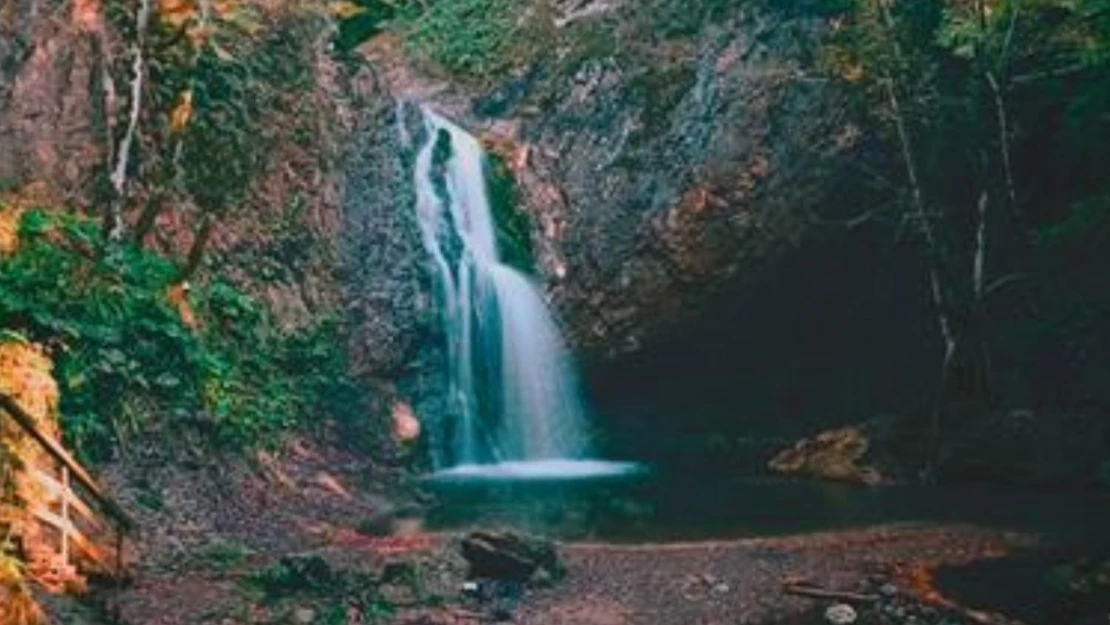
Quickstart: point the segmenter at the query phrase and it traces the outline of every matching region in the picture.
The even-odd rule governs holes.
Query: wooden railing
[[[44,451],[53,462],[51,467],[27,465],[20,468],[24,475],[31,478],[46,495],[44,501],[31,503],[25,511],[26,522],[38,522],[57,538],[57,547],[47,552],[26,553],[28,572],[46,585],[65,585],[72,581],[83,581],[85,573],[98,573],[119,579],[125,573],[124,544],[127,535],[135,529],[135,523],[82,466],[57,442],[40,431],[34,419],[12,398],[0,392],[0,418],[7,416]]]

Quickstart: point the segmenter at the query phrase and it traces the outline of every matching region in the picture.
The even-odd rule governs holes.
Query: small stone
[[[886,597],[892,597],[898,594],[898,587],[891,583],[886,583],[879,587],[880,594]]]
[[[462,588],[461,589],[464,594],[471,595],[476,595],[479,593],[480,587],[478,582],[469,581],[462,584]]]
[[[833,625],[850,625],[857,620],[857,614],[854,608],[850,605],[841,603],[830,606],[825,612],[825,617],[827,621]]]
[[[315,611],[309,608],[302,607],[294,608],[293,615],[293,620],[298,625],[309,625],[315,621],[316,617]]]
[[[713,586],[713,591],[718,594],[725,594],[731,591],[730,586],[726,583],[721,582]]]
[[[545,569],[542,568],[535,571],[529,581],[532,586],[539,588],[547,588],[553,586],[555,581],[553,575]]]

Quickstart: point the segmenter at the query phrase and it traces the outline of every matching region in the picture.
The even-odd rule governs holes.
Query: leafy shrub
[[[533,3],[516,0],[438,0],[421,12],[408,4],[401,19],[406,34],[405,51],[419,61],[432,63],[456,78],[464,80],[480,80],[504,74],[514,68],[524,66],[537,58],[550,36],[546,23]]]
[[[102,458],[133,435],[161,425],[196,426],[216,443],[237,447],[262,444],[275,434],[304,422],[309,414],[357,414],[358,388],[347,378],[343,352],[336,350],[338,327],[330,321],[294,334],[281,332],[263,305],[220,279],[197,289],[188,299],[202,321],[200,327],[190,328],[167,298],[167,289],[176,279],[178,269],[169,260],[137,247],[123,247],[103,255],[97,225],[74,216],[28,211],[21,220],[21,252],[0,261],[0,329],[16,330],[52,349],[62,393],[62,425],[68,441],[85,457]]]

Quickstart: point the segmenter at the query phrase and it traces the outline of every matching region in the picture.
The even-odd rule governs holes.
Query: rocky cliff
[[[757,4],[733,7],[686,31],[669,34],[629,3],[586,3],[555,17],[549,53],[529,58],[513,71],[474,84],[421,74],[397,51],[401,44],[387,37],[365,48],[388,93],[398,100],[423,102],[454,117],[484,139],[514,172],[525,212],[530,216],[536,269],[561,313],[572,342],[581,352],[604,361],[629,352],[701,314],[723,290],[751,278],[783,252],[798,247],[817,217],[853,210],[864,192],[851,168],[867,142],[838,89],[817,73],[815,55],[828,24],[820,12],[802,5],[794,9],[762,8]],[[383,113],[379,128],[367,149],[378,162],[388,160],[398,146],[389,136],[398,120]],[[410,202],[393,178],[377,185],[398,207]]]
[[[290,327],[338,310],[348,322],[352,360],[361,374],[393,393],[429,399],[438,386],[439,352],[425,262],[411,208],[410,149],[402,140],[401,102],[420,102],[439,109],[479,135],[514,174],[523,212],[529,216],[535,270],[561,315],[574,347],[594,360],[607,361],[671,334],[711,310],[721,294],[747,282],[810,236],[815,220],[855,208],[863,193],[851,168],[868,143],[838,90],[816,72],[818,43],[831,24],[807,2],[786,9],[762,3],[708,3],[685,16],[662,0],[644,5],[619,2],[555,3],[547,13],[521,15],[542,25],[535,38],[544,49],[526,49],[481,77],[453,76],[415,57],[403,34],[379,35],[350,56],[332,50],[328,22],[312,12],[273,14],[267,19],[287,26],[280,50],[310,74],[309,88],[272,101],[259,125],[270,140],[241,205],[216,224],[210,261],[262,296]],[[29,1],[10,5],[0,28],[0,178],[10,185],[44,180],[70,201],[97,211],[103,205],[132,77],[118,24],[96,18],[96,4]],[[198,225],[196,207],[156,179],[158,151],[145,144],[163,137],[166,111],[144,111],[140,124],[152,129],[131,169],[128,219],[135,222],[150,203],[164,203],[152,239],[171,254],[184,255]],[[437,411],[430,399],[421,412]]]

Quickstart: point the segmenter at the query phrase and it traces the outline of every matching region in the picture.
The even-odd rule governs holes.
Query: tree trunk
[[[159,194],[147,202],[136,224],[134,232],[134,245],[141,247],[147,236],[153,228],[159,215],[161,214],[163,197]]]
[[[183,282],[189,280],[195,273],[201,264],[207,244],[211,236],[214,225],[214,220],[211,215],[206,213],[192,243],[185,265],[182,269],[178,277],[178,282]]]

